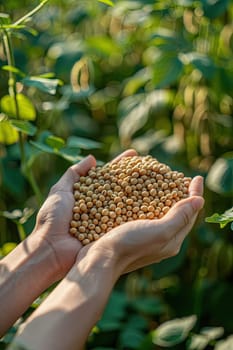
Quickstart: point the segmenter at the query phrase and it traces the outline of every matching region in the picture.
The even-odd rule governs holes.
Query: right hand
[[[79,260],[82,254],[90,254],[94,249],[95,253],[115,260],[116,268],[120,274],[132,271],[150,264],[159,262],[162,260],[178,254],[178,253],[185,238],[192,228],[199,212],[204,205],[203,192],[203,180],[201,176],[197,176],[191,182],[189,189],[189,197],[176,203],[162,219],[156,220],[137,220],[125,223],[113,229],[96,242],[92,243],[85,247],[80,251],[81,255],[77,255]]]

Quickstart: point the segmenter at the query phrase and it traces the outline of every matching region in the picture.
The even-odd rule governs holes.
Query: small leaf
[[[13,119],[15,120],[10,120],[10,122],[15,129],[24,133],[31,136],[35,135],[37,129],[34,125],[27,121],[17,120]]]
[[[27,77],[22,80],[22,83],[27,86],[31,86],[36,88],[44,92],[52,95],[56,94],[56,93],[58,86],[62,84],[61,80],[57,79],[51,79],[44,77],[39,77],[41,76],[35,77],[37,76],[30,76],[32,77]]]
[[[52,149],[50,146],[49,146],[41,142],[35,141],[29,141],[29,143],[41,151],[48,153],[54,153],[53,147]]]
[[[178,319],[174,319],[170,321],[168,321],[160,325],[153,333],[153,343],[156,345],[164,347],[171,347],[184,341],[195,324],[198,318],[194,315],[191,316]]]
[[[114,3],[110,0],[97,0],[100,2],[106,4],[110,6],[114,6]]]
[[[7,65],[5,65],[1,67],[2,69],[3,70],[11,72],[16,74],[22,77],[26,76],[24,75],[26,74],[19,69],[19,68],[13,66]]]
[[[30,120],[32,121],[36,119],[36,111],[34,106],[28,97],[27,97],[21,93],[16,95],[16,98],[18,106],[18,116],[16,111],[17,111],[14,98],[10,95],[6,95],[1,99],[0,104],[1,110],[9,117],[11,117],[17,119],[18,117],[23,120]]]
[[[222,214],[215,213],[211,216],[206,218],[205,221],[209,223],[218,223],[220,226],[220,228],[224,228],[227,224],[233,222],[233,208],[230,209],[226,211]]]
[[[8,120],[1,120],[0,123],[0,143],[7,145],[9,145],[13,144],[17,142],[19,138],[19,134],[18,133]]]
[[[52,135],[50,137],[49,135],[45,141],[45,143],[49,146],[54,149],[59,150],[63,147],[64,147],[65,143],[65,142],[62,138]]]

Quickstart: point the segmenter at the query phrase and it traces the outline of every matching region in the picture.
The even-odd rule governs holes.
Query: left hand
[[[55,256],[57,269],[55,280],[63,278],[75,262],[77,254],[83,246],[79,240],[69,234],[69,227],[72,216],[72,210],[74,205],[73,186],[75,182],[79,181],[80,176],[85,176],[90,168],[96,166],[96,161],[94,157],[90,155],[77,164],[70,167],[56,184],[52,187],[46,200],[42,206],[37,216],[37,220],[35,228],[33,232],[37,237],[41,238],[43,242],[47,242]],[[122,153],[121,155],[114,159],[114,161],[118,161],[121,157],[137,155],[134,150],[129,150]]]

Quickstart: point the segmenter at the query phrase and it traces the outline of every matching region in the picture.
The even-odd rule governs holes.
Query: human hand
[[[110,257],[116,261],[116,268],[120,273],[125,273],[162,260],[178,254],[183,241],[192,228],[194,224],[198,214],[204,203],[203,194],[203,180],[201,176],[197,176],[191,182],[189,189],[189,197],[176,203],[162,219],[156,220],[137,220],[126,223],[115,228],[109,232],[98,241],[84,248],[78,258],[88,251],[94,249],[95,253],[105,256]]]
[[[83,246],[78,240],[69,234],[69,227],[72,216],[72,210],[74,205],[73,186],[75,182],[78,182],[80,176],[85,176],[90,168],[96,166],[96,159],[92,156],[88,156],[81,161],[81,162],[70,167],[56,184],[52,187],[46,200],[40,210],[37,216],[37,222],[33,234],[35,234],[50,246],[55,256],[56,264],[56,280],[61,279],[68,271],[74,263],[78,252]],[[114,162],[125,156],[133,156],[137,153],[133,150],[129,150],[124,152],[113,160]]]

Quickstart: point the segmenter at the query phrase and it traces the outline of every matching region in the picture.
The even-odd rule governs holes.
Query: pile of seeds
[[[102,167],[91,168],[86,176],[80,177],[79,182],[74,184],[74,192],[75,204],[73,210],[73,216],[70,226],[70,234],[74,236],[85,245],[98,239],[113,228],[126,222],[139,219],[159,219],[163,217],[176,202],[188,196],[188,190],[191,178],[187,177],[181,172],[171,170],[168,166],[149,156],[142,157],[138,156],[125,157],[114,163],[108,163]]]

